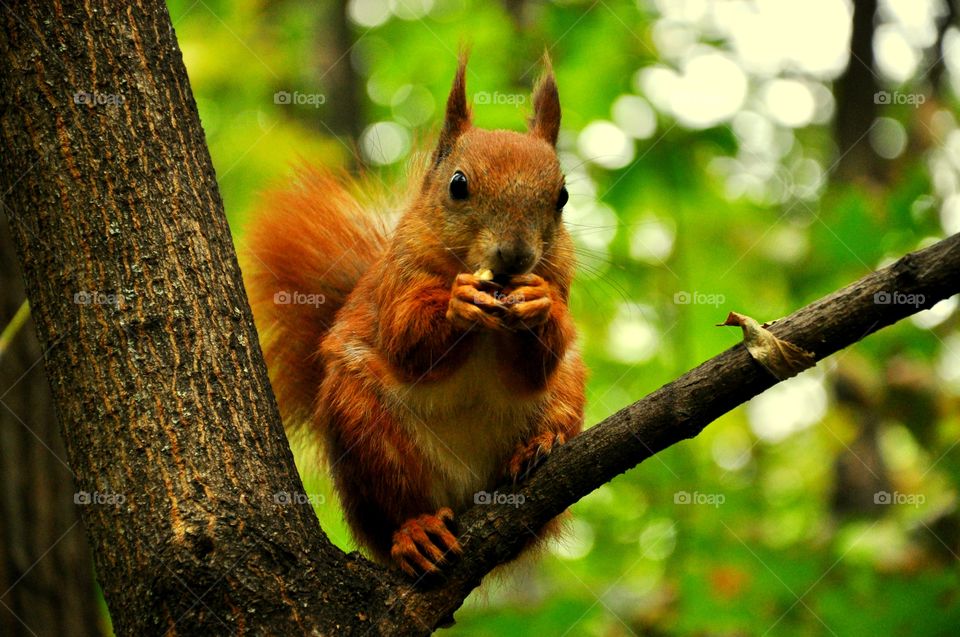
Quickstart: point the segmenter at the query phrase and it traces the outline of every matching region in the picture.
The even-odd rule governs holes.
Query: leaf
[[[751,317],[731,311],[726,320],[717,326],[741,326],[743,334],[744,343],[751,356],[779,380],[789,378],[810,367],[816,363],[815,355],[789,342],[777,337]]]

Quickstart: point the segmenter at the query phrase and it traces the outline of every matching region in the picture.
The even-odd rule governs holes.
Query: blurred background
[[[732,310],[772,321],[913,250],[960,231],[960,22],[954,0],[500,0],[342,0],[319,3],[291,0],[169,0],[169,5],[237,243],[263,189],[284,184],[299,160],[367,175],[391,188],[403,183],[409,158],[434,141],[461,43],[472,47],[467,83],[477,126],[521,130],[531,110],[529,95],[545,49],[552,56],[564,108],[559,150],[571,197],[564,214],[578,247],[579,271],[571,302],[589,369],[588,427],[740,340],[740,330],[714,327]],[[709,426],[700,436],[661,453],[575,504],[570,536],[505,586],[491,586],[470,598],[447,635],[955,635],[960,624],[960,444],[960,315],[956,296],[866,340],[756,398]],[[345,550],[354,548],[329,485],[302,451],[297,458],[325,531]]]

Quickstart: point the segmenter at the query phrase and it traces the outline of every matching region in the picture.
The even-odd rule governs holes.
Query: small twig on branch
[[[556,451],[515,493],[523,496],[522,507],[509,504],[476,506],[459,518],[464,556],[446,569],[446,579],[427,590],[412,591],[407,595],[403,614],[413,614],[434,626],[450,616],[489,570],[514,556],[544,523],[619,474],[677,442],[696,436],[708,423],[779,382],[738,344],[704,363],[632,405],[618,411]],[[878,330],[960,292],[960,235],[955,235],[927,248],[907,255],[890,266],[870,274],[774,323],[770,329],[775,335],[813,353],[818,361]]]

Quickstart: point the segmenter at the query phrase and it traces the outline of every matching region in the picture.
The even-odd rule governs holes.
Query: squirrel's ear
[[[455,142],[471,126],[471,116],[466,97],[465,88],[465,77],[467,58],[467,52],[461,52],[459,59],[458,68],[447,102],[445,119],[437,147],[434,153],[433,164],[437,164],[451,152]]]
[[[552,145],[556,145],[560,124],[561,115],[558,91],[549,55],[544,53],[544,72],[533,93],[533,107],[534,111],[529,124],[529,129],[532,134],[547,141]]]

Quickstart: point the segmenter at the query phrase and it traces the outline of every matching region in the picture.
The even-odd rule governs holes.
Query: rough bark
[[[378,581],[327,542],[308,503],[290,504],[282,494],[303,492],[269,387],[203,133],[166,8],[160,0],[127,3],[101,2],[27,2],[5,5],[0,14],[0,135],[0,183],[23,270],[70,464],[91,504],[79,508],[91,542],[97,570],[118,635],[242,632],[294,634],[347,622],[369,603],[384,602],[368,592]]]
[[[27,3],[4,10],[0,23],[0,105],[2,109],[0,178],[42,346],[70,462],[80,484],[98,502],[81,508],[117,634],[426,634],[450,617],[485,573],[514,554],[534,529],[593,489],[665,447],[697,434],[707,423],[776,382],[737,345],[605,421],[557,451],[520,490],[525,505],[476,507],[460,519],[465,555],[438,580],[413,583],[329,544],[307,502],[289,504],[289,495],[303,492],[276,410],[195,107],[165,7],[159,0],[142,0],[123,7],[92,0],[86,3]],[[795,313],[774,326],[775,333],[823,357],[958,290],[960,283],[960,240],[954,236]],[[925,295],[920,305],[874,304],[873,294],[882,290]],[[75,103],[76,91],[95,93],[92,105]]]
[[[38,636],[91,637],[102,634],[92,561],[73,498],[75,489],[58,428],[53,401],[41,363],[42,351],[29,320],[17,334],[6,351],[0,352],[0,634],[11,637],[26,635]],[[0,330],[14,316],[25,297],[22,281],[5,219],[0,218]]]

